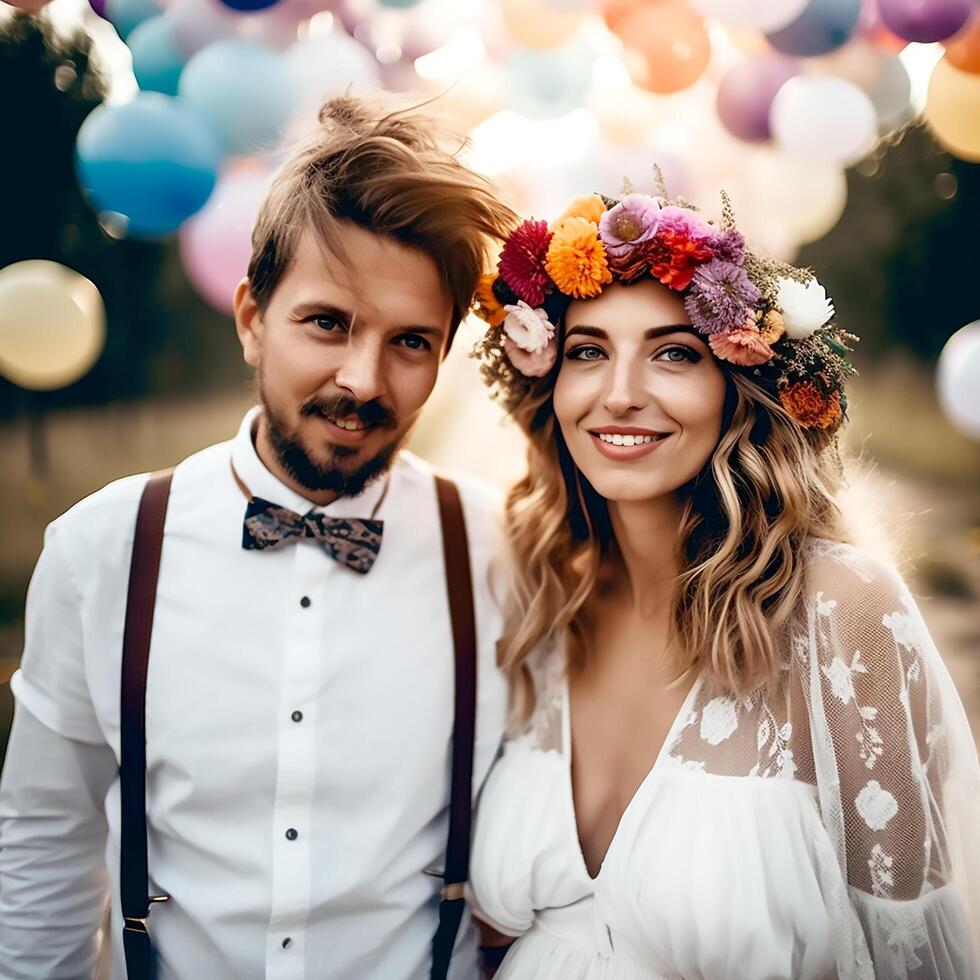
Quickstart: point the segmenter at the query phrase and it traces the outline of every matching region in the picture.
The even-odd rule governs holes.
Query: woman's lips
[[[615,461],[630,461],[647,456],[654,451],[668,438],[669,434],[655,433],[649,430],[626,427],[622,429],[599,429],[590,431],[590,435],[597,450],[605,457]],[[630,436],[635,440],[633,445],[617,445],[601,438],[600,435],[613,435]]]

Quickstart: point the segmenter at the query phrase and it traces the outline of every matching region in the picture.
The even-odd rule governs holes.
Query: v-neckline
[[[703,675],[699,672],[676,714],[660,747],[653,764],[628,801],[619,819],[607,846],[595,877],[590,873],[582,846],[575,807],[572,771],[572,740],[569,681],[566,673],[562,680],[562,711],[561,728],[562,746],[565,757],[565,784],[572,836],[578,855],[581,868],[588,881],[594,885],[601,877],[607,858],[612,851],[632,809],[661,766],[663,760],[675,742],[679,727],[687,716],[701,686]]]

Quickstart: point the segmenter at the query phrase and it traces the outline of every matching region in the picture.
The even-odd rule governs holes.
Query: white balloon
[[[0,373],[22,388],[38,390],[54,390],[70,384],[85,375],[99,357],[105,343],[105,311],[98,289],[92,282],[73,270],[49,260],[25,260],[0,269]]]
[[[937,366],[937,385],[940,404],[952,424],[964,434],[980,440],[980,320],[971,323],[958,330],[945,344]]]
[[[313,36],[292,45],[285,54],[287,68],[294,80],[294,86],[299,94],[301,111],[315,113],[326,98],[339,94],[349,86],[355,94],[373,90],[381,86],[378,65],[371,53],[360,43],[342,31],[335,29],[321,35]]]
[[[874,147],[878,129],[876,112],[869,96],[855,84],[840,78],[818,75],[793,77],[783,85],[774,99],[770,112],[770,126],[777,143],[786,151],[813,159],[833,161],[846,166],[861,159]]]
[[[767,0],[763,3],[758,0],[693,0],[693,5],[703,16],[712,18],[731,26],[756,30],[767,33],[781,29],[796,19],[808,5],[809,0]]]

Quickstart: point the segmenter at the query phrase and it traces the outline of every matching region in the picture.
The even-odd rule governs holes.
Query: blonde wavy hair
[[[776,677],[781,661],[779,632],[801,599],[804,585],[803,544],[811,536],[849,542],[836,497],[845,480],[836,438],[820,430],[802,430],[773,394],[736,370],[725,370],[727,387],[720,440],[703,470],[682,490],[685,500],[678,538],[680,571],[670,614],[673,642],[668,666],[679,676],[697,667],[708,682],[741,698]],[[536,702],[528,664],[531,653],[544,641],[567,632],[570,673],[580,670],[590,650],[590,602],[614,543],[607,503],[587,482],[570,457],[552,408],[553,371],[550,377],[496,392],[529,439],[527,475],[511,488],[507,499],[506,524],[513,555],[514,575],[505,633],[498,648],[498,661],[510,680],[512,727],[527,723]]]

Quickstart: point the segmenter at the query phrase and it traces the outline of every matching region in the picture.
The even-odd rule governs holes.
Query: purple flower
[[[745,252],[745,242],[743,236],[737,231],[732,230],[714,235],[711,245],[714,258],[740,265],[744,262]]]
[[[727,333],[744,326],[760,296],[760,291],[748,278],[744,270],[734,263],[718,258],[697,267],[685,299],[685,307],[696,330],[707,335]]]
[[[608,254],[614,256],[622,256],[637,243],[647,241],[655,235],[658,227],[658,216],[661,210],[659,202],[651,196],[640,194],[629,194],[613,207],[602,214],[599,223],[599,236]]]

